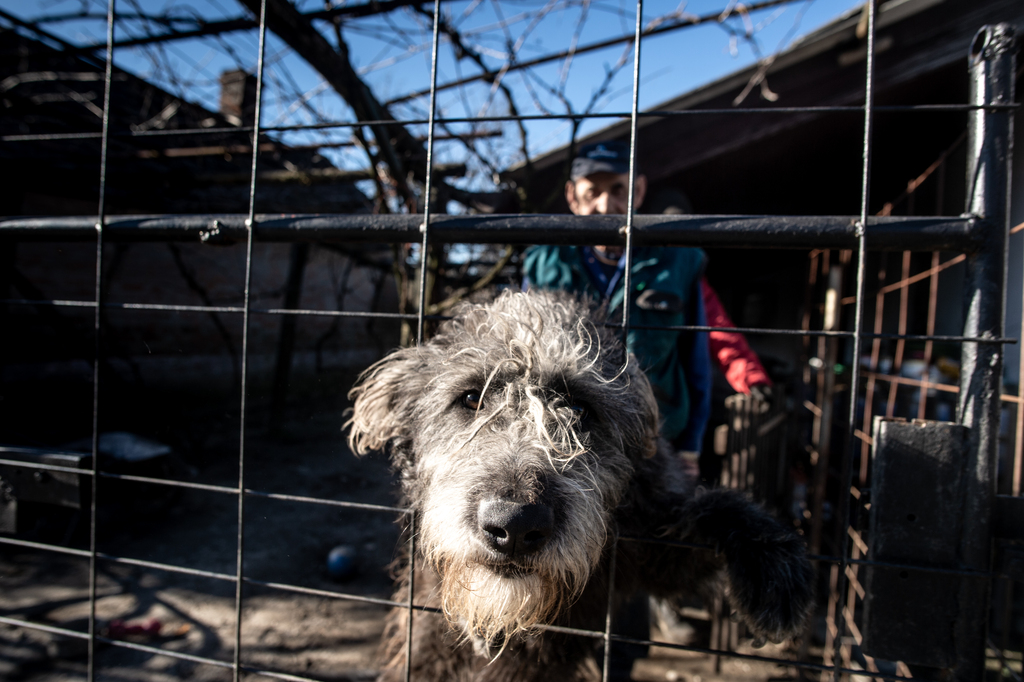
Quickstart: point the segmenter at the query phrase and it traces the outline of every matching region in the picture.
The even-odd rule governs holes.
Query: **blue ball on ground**
[[[343,544],[335,547],[329,552],[327,559],[327,569],[330,576],[337,580],[343,580],[348,579],[355,575],[356,571],[356,552],[353,546]]]

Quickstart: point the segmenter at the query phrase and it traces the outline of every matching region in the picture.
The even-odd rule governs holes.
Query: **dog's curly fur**
[[[348,421],[350,446],[356,453],[387,449],[401,478],[404,503],[415,511],[416,557],[405,557],[395,600],[408,601],[410,564],[415,563],[415,602],[444,612],[416,611],[413,632],[413,680],[586,680],[598,678],[595,639],[545,630],[543,624],[603,631],[607,604],[611,554],[615,551],[614,596],[621,604],[640,589],[663,598],[695,593],[707,597],[725,580],[728,598],[756,636],[779,641],[799,633],[811,603],[811,571],[800,539],[745,497],[729,490],[695,491],[666,442],[658,440],[658,410],[649,382],[615,335],[588,304],[564,293],[506,293],[489,305],[464,305],[427,344],[394,352],[366,371],[351,394],[355,405]],[[385,635],[383,680],[402,679],[406,663],[407,610],[394,609]],[[526,514],[541,517],[536,533],[520,536],[519,546],[507,545],[501,521]],[[631,538],[649,538],[707,545],[714,549],[697,549]]]

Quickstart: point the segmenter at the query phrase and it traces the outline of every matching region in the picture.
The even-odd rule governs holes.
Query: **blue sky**
[[[858,0],[798,0],[750,14],[747,22],[739,18],[682,29],[645,39],[641,47],[639,107],[650,108],[783,49],[794,40],[862,4]],[[634,32],[636,3],[624,0],[460,0],[442,4],[442,12],[465,36],[492,69],[500,69],[509,44],[516,44],[519,62]],[[605,80],[605,73],[623,57],[623,44],[575,57],[568,69],[564,59],[531,70],[508,73],[503,83],[512,90],[520,113],[547,117],[526,123],[529,153],[535,155],[569,142],[569,124],[559,114],[584,111]],[[429,86],[430,30],[428,19],[407,8],[382,16],[347,21],[342,28],[355,67],[362,70],[378,100],[385,101]],[[219,74],[228,68],[254,70],[258,51],[256,30],[227,33],[217,39],[198,39],[167,43],[158,48],[118,50],[114,63],[187,99],[216,109]],[[352,120],[345,102],[322,84],[322,78],[273,35],[268,39],[264,126]],[[480,141],[475,156],[456,143],[438,142],[435,154],[440,162],[468,161],[473,174],[462,183],[479,188],[489,185],[491,169],[512,166],[521,159],[519,130],[514,123],[452,124],[456,131],[485,130],[500,132],[501,136]],[[246,9],[231,0],[117,0],[117,13],[167,14],[181,18],[199,16],[209,21],[246,15]],[[508,114],[507,102],[480,81],[469,87],[438,92],[439,115],[455,117]],[[78,12],[105,15],[106,5],[103,0],[0,0],[0,8],[25,19]],[[590,110],[596,112],[628,112],[632,102],[633,53],[627,52],[624,63]],[[736,3],[729,0],[644,0],[643,24],[673,13],[699,16],[719,12]],[[105,41],[105,22],[97,18],[47,24],[46,29],[72,43],[84,44]],[[457,61],[447,40],[439,48],[438,80],[440,84],[480,72],[469,59]],[[284,142],[347,141],[350,129],[282,133]],[[325,152],[338,166],[365,167],[367,158],[350,147]],[[429,102],[422,98],[392,107],[393,114],[404,120],[425,117]],[[142,35],[154,29],[139,20],[118,22],[114,38]],[[614,120],[598,119],[583,123],[581,134],[609,125]],[[299,0],[300,10],[323,10],[322,0]],[[316,24],[333,44],[333,29],[320,22]],[[754,41],[741,38],[750,28]]]

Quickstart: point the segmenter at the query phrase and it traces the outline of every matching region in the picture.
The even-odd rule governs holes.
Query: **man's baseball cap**
[[[570,173],[570,179],[574,180],[601,172],[609,172],[619,174],[629,172],[629,144],[620,141],[612,140],[588,144],[581,147],[573,161]]]

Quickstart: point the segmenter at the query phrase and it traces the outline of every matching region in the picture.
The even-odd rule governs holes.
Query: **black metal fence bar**
[[[97,305],[95,301],[75,300],[41,300],[19,299],[5,299],[0,302],[0,304],[13,305],[53,306],[56,307],[72,307],[91,308]]]
[[[864,106],[807,106],[803,107],[762,107],[722,109],[652,110],[637,113],[637,118],[666,118],[692,116],[708,116],[782,114],[864,113]],[[509,122],[556,119],[571,120],[596,119],[631,119],[630,112],[599,112],[587,114],[566,114],[470,117],[448,117],[435,119],[437,124],[465,123]],[[951,104],[875,106],[874,113],[955,113],[959,112],[1013,110],[1020,108],[1020,104],[1007,103],[1003,104]],[[339,121],[300,125],[262,126],[259,132],[294,132],[379,125],[429,125],[429,119],[403,119],[401,120]],[[253,133],[254,126],[242,126],[226,128],[190,128],[121,132],[112,132],[110,138],[174,137],[179,136],[194,137],[204,135]],[[85,139],[101,139],[101,133],[82,132],[78,133],[52,133],[20,134],[0,136],[0,142],[50,141]]]
[[[94,472],[90,469],[77,469],[77,468],[31,462],[25,462],[17,460],[0,459],[0,465],[14,466],[34,470],[68,473],[79,475],[92,476]]]
[[[89,509],[89,573],[88,584],[89,596],[88,643],[87,647],[88,657],[87,681],[94,682],[96,675],[96,647],[97,551],[97,496],[99,457],[100,380],[102,361],[103,319],[102,313],[103,291],[104,228],[106,217],[106,190],[110,141],[111,113],[111,94],[113,79],[113,60],[114,18],[116,14],[116,0],[107,0],[106,62],[104,68],[104,84],[100,146],[99,185],[97,215],[95,226],[95,261],[94,292],[95,304],[93,324],[94,334],[92,373],[92,400],[91,467],[93,474],[90,480],[91,491]]]
[[[982,571],[960,568],[950,568],[849,558],[846,563],[895,570],[901,570],[984,579],[991,579],[1003,575],[989,571]],[[284,495],[247,490],[245,494],[267,498],[373,511],[384,511],[402,514],[412,513],[410,509],[326,499]],[[183,572],[234,581],[236,577],[226,574],[218,574],[157,562],[145,562],[98,552],[97,557],[115,563],[129,563],[153,567],[173,572]],[[92,556],[89,551],[65,547],[58,545],[0,537],[0,545],[17,546],[83,557]],[[618,541],[640,542],[712,551],[716,548],[705,544],[663,540],[656,538],[644,538],[620,536]],[[840,564],[843,558],[829,555],[808,555],[809,560],[821,563]],[[153,484],[173,486],[178,482],[149,479]],[[242,581],[263,584],[244,575]],[[324,591],[335,596],[346,596],[342,593]],[[237,492],[230,489],[223,489],[216,492]]]
[[[388,512],[399,514],[410,514],[412,510],[407,508],[330,499],[274,493],[245,489],[245,494],[252,496],[257,496],[269,499],[317,504],[370,511]]]
[[[854,248],[857,244],[857,216],[635,215],[632,230],[633,246],[679,245],[709,247],[809,249],[816,248]],[[563,244],[624,243],[625,216],[601,215],[430,215],[431,239],[446,243],[517,244],[554,243]],[[259,215],[252,236],[259,242],[417,243],[422,239],[423,216],[406,214],[364,215],[292,215]],[[969,217],[872,217],[866,222],[870,249],[974,252],[983,238],[977,219]],[[244,242],[247,234],[245,215],[210,215],[109,216],[105,228],[105,241],[191,241]],[[39,241],[92,239],[96,219],[86,217],[0,217],[0,239]]]
[[[806,330],[775,328],[733,327],[716,327],[701,325],[630,325],[635,329],[667,331],[690,331],[711,332],[718,331],[748,335],[766,335],[851,338],[856,334],[852,331]],[[420,315],[366,311],[346,311],[334,310],[259,308],[250,307],[249,312],[253,314],[341,317],[384,319],[419,320]],[[1016,344],[1020,340],[1012,337],[976,337],[945,335],[922,335],[861,332],[861,338],[870,338],[912,341],[931,341],[957,343],[966,342],[989,344]],[[102,307],[106,309],[217,313],[244,313],[241,307],[119,303],[105,302]],[[93,301],[5,299],[0,304],[34,306],[75,307],[96,307]],[[443,315],[423,315],[425,321],[444,321],[452,317]],[[609,323],[605,326],[622,327]]]
[[[612,634],[609,639],[614,642],[648,644],[662,648],[727,657],[742,660],[782,664],[802,670],[826,672],[833,670],[832,666],[800,661],[781,660],[777,658],[656,641],[639,640]],[[112,646],[165,656],[197,663],[229,668],[234,667],[231,662],[144,645],[97,635],[96,641]],[[0,616],[0,623],[83,640],[90,636],[86,633],[8,617]],[[270,671],[253,666],[241,665],[241,671],[302,682],[320,682],[319,679]],[[537,626],[542,630],[598,639],[605,636],[604,632],[552,626]],[[863,676],[865,671],[839,667],[838,671],[843,674]],[[874,678],[889,680],[905,680],[905,677],[881,674],[870,674]],[[252,582],[264,584],[284,589],[307,592],[289,585]],[[320,596],[337,597],[342,595],[321,592]],[[436,612],[433,608],[415,607],[418,610]],[[392,605],[380,600],[382,605]]]
[[[251,308],[250,312],[255,314],[278,315],[298,315],[381,319],[410,320],[418,320],[420,316],[416,314],[393,313],[366,311],[313,310],[307,309],[273,309]],[[446,316],[426,315],[424,319],[429,320],[448,319]]]
[[[298,315],[363,318],[417,320],[419,315],[368,311],[260,308],[250,307],[249,313],[273,315]],[[183,312],[220,313],[240,314],[245,312],[243,308],[232,306],[207,306],[105,302],[102,307],[108,309]],[[91,308],[96,306],[95,301],[51,300],[13,299],[3,299],[0,303],[6,305],[18,305]],[[426,316],[426,319],[449,319],[443,316]]]
[[[103,307],[107,309],[136,310],[162,311],[169,312],[201,312],[208,313],[212,312],[225,313],[244,313],[245,309],[240,307],[224,306],[196,306],[182,305],[126,303],[104,302]]]
[[[49,551],[56,553],[87,558],[92,557],[92,552],[88,550],[83,550],[45,543],[30,541],[20,540],[13,538],[5,538],[0,538],[0,545],[14,546]]]
[[[862,153],[862,177],[860,217],[856,226],[857,245],[854,302],[854,335],[852,339],[854,367],[850,377],[848,420],[845,426],[844,448],[840,469],[841,484],[838,493],[838,527],[842,529],[850,528],[851,490],[853,474],[853,455],[856,439],[857,409],[860,377],[859,364],[863,331],[863,305],[868,237],[872,151],[874,92],[874,70],[877,6],[873,1],[864,5],[867,20],[866,45],[863,144]],[[842,658],[843,637],[846,627],[843,609],[835,608],[833,626],[837,634],[833,643],[832,658],[834,682],[840,682],[839,662]],[[839,572],[835,598],[845,594],[847,577],[846,571],[850,558],[850,545],[844,530],[840,547],[840,563],[831,569]],[[829,466],[827,461],[819,461],[819,466]],[[874,233],[870,242],[874,245]],[[830,653],[826,651],[826,663]]]
[[[419,285],[416,330],[416,342],[423,343],[426,321],[427,292],[433,217],[431,210],[433,201],[432,188],[434,168],[433,159],[435,124],[437,113],[437,100],[436,96],[441,12],[440,0],[434,0],[433,10],[429,101],[426,158],[426,175],[423,192],[420,199],[422,203],[422,218],[417,227],[420,233],[419,269],[418,276]],[[406,531],[408,535],[409,569],[407,589],[405,647],[404,682],[411,682],[413,665],[414,615],[416,596],[416,515],[411,513],[406,516]],[[374,135],[381,135],[375,128]],[[409,214],[415,214],[411,206]]]
[[[177,574],[208,578],[228,582],[235,582],[237,578],[233,575],[163,563],[136,559],[97,552],[96,557],[110,563],[131,566],[155,569]]]
[[[64,628],[47,625],[4,616],[0,616],[0,623],[20,627],[29,628],[43,632],[80,639],[89,639],[91,634]]]
[[[240,377],[240,403],[238,467],[238,490],[245,490],[246,437],[247,425],[247,387],[250,332],[250,314],[253,262],[254,232],[257,221],[255,213],[255,201],[259,162],[259,126],[261,122],[266,42],[266,0],[261,0],[260,7],[254,112],[248,205],[248,214],[244,223],[246,245],[243,305],[241,366]],[[245,494],[237,494],[237,516],[235,610],[235,623],[232,681],[240,682],[242,666],[242,632],[244,584],[245,534]]]
[[[635,221],[637,162],[636,158],[637,118],[639,95],[639,81],[642,41],[643,0],[636,0],[633,51],[633,73],[631,105],[626,215],[617,217],[620,224],[619,233],[624,238],[625,260],[622,267],[623,289],[627,297],[632,288],[631,279],[633,268],[634,227]],[[613,529],[609,553],[607,598],[603,639],[603,656],[601,666],[601,682],[608,682],[611,676],[612,646],[612,629],[614,618],[615,589],[618,547],[617,529]],[[625,298],[622,304],[620,339],[626,345],[629,332],[631,307]],[[600,244],[619,243],[617,238],[613,243],[606,240],[593,242]],[[620,225],[624,217],[625,225]]]
[[[1009,161],[1013,146],[1012,118],[1007,113],[978,112],[970,114],[968,128],[967,210],[980,217],[979,223],[985,236],[982,248],[968,256],[965,280],[965,301],[969,301],[963,333],[970,336],[1002,336],[1009,227]],[[991,538],[992,511],[995,503],[1003,348],[972,343],[962,346],[957,421],[968,428],[963,467],[965,502],[959,554],[965,567],[987,571],[991,564],[992,543]],[[970,53],[971,103],[1006,103],[1014,101],[1015,68],[1013,28],[1006,24],[984,27],[976,36]],[[986,656],[988,601],[992,593],[988,582],[963,581],[958,598],[960,612],[955,631],[957,680],[983,680]]]
[[[774,328],[716,327],[697,325],[632,325],[636,329],[667,331],[671,330],[712,332],[718,331],[748,335],[766,335],[818,337],[853,338],[857,333],[852,331],[806,330]],[[898,334],[861,332],[860,337],[864,339],[874,338],[883,339],[925,341],[985,343],[998,344],[1016,344],[1018,339],[1006,337],[976,337],[945,335],[902,335]]]
[[[287,592],[332,598],[394,608],[408,608],[408,604],[404,602],[398,602],[393,600],[339,592],[299,586],[291,584],[257,580],[250,578],[244,578],[244,583],[272,588]],[[431,613],[442,613],[439,609],[426,606],[414,605],[414,610]]]
[[[243,664],[239,667],[241,671],[261,677],[268,677],[274,679],[284,680],[288,682],[321,682],[313,678],[309,678],[301,676],[273,671]],[[371,679],[367,676],[367,680]]]
[[[224,486],[220,486],[183,481],[125,474],[121,474],[99,471],[96,475],[102,478],[141,483],[160,485],[170,487],[205,491],[236,495],[239,493],[239,489]]]
[[[665,118],[686,116],[817,113],[864,113],[863,105],[850,106],[762,107],[719,109],[697,109],[637,112],[637,118]],[[586,114],[562,114],[558,113],[529,115],[497,115],[478,117],[439,117],[434,120],[439,124],[464,123],[512,122],[520,121],[541,120],[628,119],[633,115],[629,112],[595,112]],[[873,108],[875,112],[894,113],[945,113],[954,112],[1014,110],[1020,108],[1020,103],[996,103],[988,104],[889,105]],[[260,129],[265,132],[283,132],[391,124],[396,121],[384,120],[373,120],[360,122],[339,121],[310,124],[271,126]],[[134,136],[171,136],[182,133],[177,130],[150,130],[130,133]],[[399,122],[405,125],[425,125],[429,121],[425,119],[404,119]],[[222,132],[238,132],[245,127],[216,129]]]
[[[775,328],[732,327],[716,327],[700,325],[630,325],[635,329],[667,331],[690,331],[711,332],[718,331],[748,335],[766,335],[851,338],[856,334],[852,331],[806,330]],[[341,317],[410,320],[420,320],[419,314],[408,314],[364,311],[350,311],[303,309],[266,309],[250,307],[249,312],[253,314]],[[931,341],[957,343],[967,342],[987,344],[1016,344],[1020,340],[1012,337],[976,337],[945,335],[922,335],[861,332],[861,338],[870,338],[912,341]],[[156,311],[219,313],[244,313],[241,307],[117,303],[105,302],[102,307],[106,309],[122,309]],[[73,301],[14,299],[4,299],[0,304],[34,306],[77,307],[95,307],[95,303],[90,301]],[[444,321],[452,317],[443,315],[426,315],[422,318],[427,321]],[[606,326],[621,328],[618,324],[607,323]]]
[[[179,652],[111,638],[102,636],[96,636],[96,641],[101,643],[122,648],[169,657],[201,664],[212,665],[227,668],[233,667],[231,663],[226,661]]]
[[[864,113],[863,105],[843,106],[765,107],[731,108],[727,109],[715,108],[675,110],[649,110],[636,113],[637,118],[664,118],[694,116],[703,116],[816,113]],[[630,119],[633,115],[629,112],[595,112],[586,114],[560,113],[551,114],[490,116],[478,117],[437,117],[436,124],[465,123],[509,122],[539,120]],[[872,111],[887,113],[935,113],[966,112],[980,110],[1014,110],[1021,107],[1020,103],[995,103],[987,104],[891,105],[874,107]],[[281,132],[389,124],[395,121],[381,120],[361,122],[340,121],[301,125],[275,126],[260,129],[265,132]],[[131,132],[134,137],[177,135],[182,131],[169,130],[157,131]],[[405,125],[425,125],[429,121],[424,119],[404,119],[399,122]],[[246,128],[219,128],[223,132],[237,132]]]

